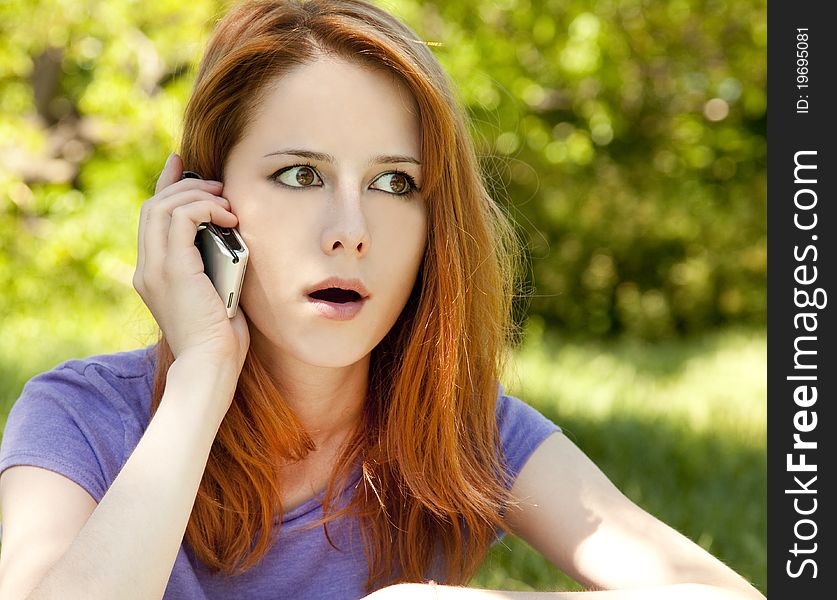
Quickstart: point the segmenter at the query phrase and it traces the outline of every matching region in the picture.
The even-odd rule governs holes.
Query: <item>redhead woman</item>
[[[518,277],[513,229],[484,187],[462,112],[438,60],[410,29],[382,9],[361,0],[262,0],[238,5],[219,23],[207,47],[185,115],[181,148],[167,159],[153,196],[142,205],[134,286],[160,327],[160,340],[148,348],[69,361],[30,380],[9,416],[0,457],[3,542],[0,563],[0,595],[3,599],[456,598],[758,599],[764,596],[716,558],[624,497],[557,426],[522,401],[504,393],[500,380],[512,330],[510,305]],[[520,536],[590,592],[513,593],[466,588],[489,547],[506,531]],[[238,313],[231,318],[208,277],[193,241],[202,222],[238,229],[250,252]],[[182,178],[184,168],[201,174],[204,179]]]

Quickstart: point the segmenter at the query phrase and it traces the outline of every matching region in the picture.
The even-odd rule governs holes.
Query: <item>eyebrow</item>
[[[289,155],[332,163],[336,162],[333,156],[329,154],[303,149],[298,149],[292,148],[290,149],[284,149],[272,152],[265,155],[267,157],[278,155]],[[420,166],[421,162],[412,156],[404,155],[377,155],[372,158],[367,165],[372,166],[378,164],[405,163],[412,163]]]

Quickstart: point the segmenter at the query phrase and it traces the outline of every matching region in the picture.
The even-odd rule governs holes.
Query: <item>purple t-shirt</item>
[[[139,441],[149,422],[149,410],[155,354],[153,346],[141,349],[68,361],[29,380],[10,412],[0,446],[0,471],[16,465],[34,465],[62,474],[83,487],[96,501],[100,501]],[[328,531],[339,551],[329,544],[321,527],[304,528],[322,516],[321,497],[311,499],[283,515],[278,540],[258,564],[243,574],[230,578],[209,572],[184,541],[178,553],[164,597],[168,600],[303,598],[362,598],[368,569],[355,520],[343,519],[330,523]],[[513,481],[530,455],[545,438],[560,428],[521,400],[504,394],[500,385],[496,410],[505,465]],[[356,476],[346,489],[350,490],[358,481]]]

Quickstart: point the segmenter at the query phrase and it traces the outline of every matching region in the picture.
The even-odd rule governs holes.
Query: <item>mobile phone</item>
[[[249,255],[249,251],[237,229],[222,227],[212,223],[202,223],[198,228],[195,240],[195,245],[199,251],[204,265],[204,269],[226,307],[228,317],[232,318],[236,314]],[[184,171],[181,178],[192,178],[203,179],[200,175],[192,171]]]

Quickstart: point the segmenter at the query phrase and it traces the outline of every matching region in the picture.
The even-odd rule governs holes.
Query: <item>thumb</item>
[[[155,194],[172,184],[180,180],[182,174],[183,166],[181,158],[173,151],[169,156],[157,181],[155,188]]]

